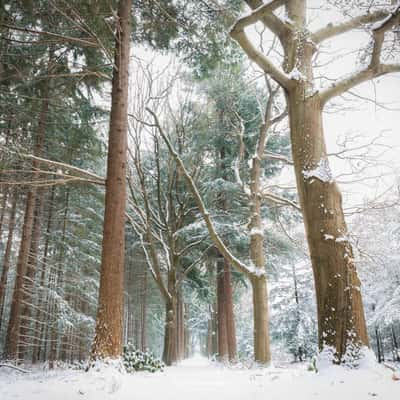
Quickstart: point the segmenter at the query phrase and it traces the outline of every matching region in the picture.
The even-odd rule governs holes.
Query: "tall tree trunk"
[[[67,326],[64,330],[61,339],[60,344],[59,355],[59,359],[64,362],[67,362],[68,358],[68,352],[69,338],[71,327]],[[68,302],[70,300],[68,299],[64,299]]]
[[[133,343],[134,345],[134,310],[130,299],[128,306],[127,332],[127,342],[129,343]]]
[[[181,288],[179,288],[177,296],[177,351],[177,359],[180,360],[184,359],[184,339],[184,307]]]
[[[177,361],[177,326],[176,311],[177,307],[176,296],[174,293],[171,293],[171,297],[166,303],[166,316],[164,340],[164,346],[162,358],[164,363],[169,366],[175,364]]]
[[[208,322],[207,343],[207,355],[209,358],[213,358],[217,355],[218,351],[218,345],[217,322],[217,310],[218,308],[215,302],[213,304],[209,304],[209,318]],[[216,268],[212,262],[208,262],[206,265],[208,273],[208,283],[210,287],[213,287],[216,282]]]
[[[28,264],[23,286],[23,304],[21,308],[21,321],[19,334],[21,343],[19,350],[19,359],[25,359],[32,340],[28,337],[35,337],[35,332],[31,330],[32,308],[32,303],[34,296],[34,292],[36,288],[35,281],[38,258],[38,254],[41,232],[41,224],[44,202],[44,190],[38,187],[35,205],[34,220],[32,233],[30,250],[28,258]]]
[[[0,208],[0,239],[1,241],[3,230],[3,224],[5,215],[7,208],[7,204],[10,192],[9,186],[5,186],[5,189],[0,183],[0,189],[2,192],[2,198]],[[10,120],[9,120],[7,129],[5,131],[5,146],[6,148],[9,143],[12,123],[12,116],[10,116]],[[1,154],[0,157],[0,167],[3,160],[3,158]],[[4,179],[1,173],[0,174],[0,180]],[[1,67],[0,69],[0,75],[1,73]],[[7,31],[7,36],[8,34],[8,29]]]
[[[125,332],[126,330],[126,336],[125,340],[126,344],[131,343],[135,346],[134,337],[135,339],[134,318],[134,304],[136,304],[136,301],[134,297],[135,293],[136,293],[134,283],[135,282],[134,265],[129,265],[126,270],[125,286],[127,294],[127,298],[125,307],[126,309],[126,316],[125,321],[126,327]],[[136,259],[132,255],[128,262],[131,263],[131,259]]]
[[[393,324],[391,326],[391,330],[392,340],[394,351],[394,361],[400,362],[400,355],[397,338],[395,332]]]
[[[23,282],[26,271],[32,231],[34,214],[34,189],[32,188],[28,193],[26,200],[25,216],[22,230],[22,234],[16,270],[16,275],[10,313],[10,315],[7,332],[5,350],[5,355],[7,359],[16,359],[18,355],[19,333],[21,310],[23,291]]]
[[[86,357],[87,353],[86,340],[87,329],[82,330],[82,328],[79,333],[79,346],[78,361],[82,361],[87,358]],[[84,315],[88,315],[89,313],[89,308],[88,303],[85,297],[81,297],[81,311]]]
[[[177,290],[176,312],[176,338],[177,357],[177,361],[181,361],[182,357],[182,352],[181,354],[182,348],[182,328],[181,330],[182,324],[182,317],[181,310],[182,312],[181,304],[181,300],[179,290]]]
[[[191,336],[188,324],[190,313],[190,311],[189,304],[185,303],[184,306],[184,358],[186,359],[190,357],[191,355]]]
[[[0,330],[1,332],[3,316],[5,304],[5,297],[7,285],[8,275],[10,265],[12,249],[12,245],[14,237],[14,232],[16,217],[16,212],[19,192],[16,188],[13,193],[12,200],[12,204],[9,218],[7,243],[6,246],[3,259],[3,267],[1,276],[0,281]]]
[[[378,363],[381,363],[382,361],[382,351],[381,347],[379,331],[378,327],[375,327],[376,343],[377,349],[377,353]]]
[[[38,300],[37,303],[37,307],[35,327],[36,336],[33,345],[32,362],[33,364],[40,360],[40,353],[44,343],[44,323],[45,325],[44,311],[47,305],[44,299],[46,298],[44,291],[45,281],[49,251],[50,236],[52,229],[53,215],[54,205],[55,187],[53,185],[48,203],[48,214],[46,230],[46,235],[41,266]]]
[[[133,326],[134,336],[133,334],[135,348],[139,349],[140,347],[140,330],[141,332],[140,322],[139,307],[136,307],[136,311],[134,315]]]
[[[347,350],[357,351],[360,347],[369,345],[360,288],[360,283],[356,270],[352,247],[348,239],[348,232],[344,217],[340,190],[330,174],[323,129],[322,106],[318,92],[313,92],[310,83],[313,79],[312,66],[312,59],[315,49],[312,42],[304,40],[304,35],[297,35],[290,40],[291,46],[286,69],[291,70],[295,67],[306,77],[287,92],[292,149],[298,192],[303,215],[315,282],[318,314],[319,344],[320,349],[326,346],[335,348],[335,360],[340,363]],[[288,1],[289,18],[298,26],[305,27],[305,0]]]
[[[233,363],[237,361],[237,353],[236,332],[234,316],[233,305],[233,298],[232,283],[231,268],[230,264],[224,259],[224,278],[225,300],[225,307],[226,321],[227,337],[228,351],[229,361]]]
[[[18,258],[16,272],[16,276],[13,294],[9,321],[6,339],[5,354],[7,359],[16,359],[18,355],[19,335],[20,324],[23,293],[23,283],[27,270],[27,266],[30,248],[31,244],[32,232],[34,221],[34,215],[36,200],[36,188],[31,186],[26,199],[26,204],[24,220]],[[49,107],[48,86],[46,83],[42,93],[42,101],[35,147],[34,154],[40,157],[44,144],[45,134]],[[37,161],[33,161],[32,166],[33,172],[33,179],[37,178],[38,174],[36,171],[40,165]]]
[[[145,351],[147,346],[147,341],[146,343],[147,335],[146,327],[147,313],[147,269],[144,269],[142,279],[142,288],[141,309],[141,347],[142,351]]]
[[[339,362],[349,345],[359,346],[364,345],[369,346],[360,288],[360,283],[356,270],[352,247],[348,240],[348,233],[343,212],[341,195],[337,184],[324,176],[317,177],[318,173],[329,174],[325,144],[322,131],[322,111],[317,95],[301,102],[297,101],[302,93],[289,94],[293,159],[294,159],[297,183],[314,275],[318,311],[319,347],[332,346],[336,351],[336,356]]]
[[[7,207],[7,203],[9,195],[9,189],[6,187],[3,192],[2,195],[1,203],[0,208],[0,239],[1,241],[3,230],[3,226],[4,218],[6,213]],[[0,185],[0,189],[4,189],[1,187]],[[1,179],[1,174],[0,177]]]
[[[228,341],[227,332],[225,295],[225,291],[224,266],[224,258],[218,258],[217,261],[217,321],[218,343],[218,359],[223,362],[228,360]]]
[[[62,333],[60,343],[59,354],[58,359],[59,359],[64,362],[68,362],[69,339],[70,338],[71,330],[71,326],[67,326],[62,329]],[[73,308],[72,295],[71,291],[67,289],[65,292],[64,301],[72,308]]]
[[[215,304],[209,306],[209,318],[208,322],[207,343],[207,355],[209,358],[213,358],[217,353],[218,351],[217,334],[217,321],[215,309],[217,308]]]
[[[233,298],[231,276],[231,267],[225,259],[222,258],[217,261],[217,292],[218,314],[218,335],[219,351],[218,351],[220,360],[235,362],[237,356],[235,323],[233,309]],[[228,181],[227,163],[225,146],[222,146],[220,150],[220,167],[222,179]],[[221,192],[219,195],[219,203],[221,209],[226,212],[228,209],[228,200],[225,192]],[[219,116],[222,122],[222,115]]]
[[[297,280],[296,269],[294,264],[292,264],[292,273],[294,289],[294,295],[296,306],[296,329],[298,329],[301,319],[300,309],[299,302],[298,283]],[[298,359],[301,363],[303,360],[303,348],[301,344],[297,347],[297,348],[294,353],[295,363]]]
[[[256,361],[262,364],[267,364],[271,359],[269,329],[269,320],[268,301],[267,282],[265,272],[264,237],[261,214],[261,198],[260,194],[261,190],[261,157],[253,157],[250,175],[251,180],[250,185],[251,198],[250,207],[250,258],[257,273],[256,275],[251,277],[251,281],[253,293],[254,343],[254,356]],[[258,142],[266,141],[265,136],[266,132],[263,132],[265,137]],[[259,146],[264,150],[264,145],[260,142]]]
[[[56,360],[57,360],[58,338],[58,316],[57,318],[58,310],[58,305],[55,303],[52,309],[53,312],[55,316],[56,317],[52,319],[49,342],[49,344],[50,342],[48,359],[49,363],[49,368],[52,369],[54,368]]]
[[[267,298],[267,284],[265,276],[258,277],[252,277],[251,281],[253,292],[254,333],[254,349],[255,361],[261,364],[266,364],[271,361],[271,356],[269,342],[269,325],[268,314],[269,316]]]
[[[174,251],[174,241],[172,241],[170,245],[170,263],[169,267],[167,288],[169,297],[166,297],[166,319],[164,339],[163,360],[166,365],[172,365],[177,363],[178,359],[178,319],[177,315],[178,295],[176,285],[177,279],[176,275],[177,271],[178,261]]]
[[[49,295],[48,298],[49,299],[48,304],[49,304],[48,311],[48,318],[47,323],[45,327],[45,331],[44,338],[45,338],[44,345],[43,359],[44,361],[48,359],[50,369],[54,368],[54,364],[57,359],[58,339],[58,324],[59,316],[58,314],[59,310],[58,303],[54,297]],[[55,292],[57,287],[61,286],[61,277],[62,275],[59,267],[58,270],[50,275],[49,280],[49,292],[51,291]]]
[[[64,272],[62,267],[65,257],[65,239],[69,207],[70,191],[68,187],[65,194],[65,206],[62,224],[62,232],[57,260],[55,264],[58,268],[54,272],[49,274],[48,293],[48,298],[47,302],[48,306],[48,320],[45,329],[45,347],[44,356],[46,357],[47,346],[49,349],[48,353],[49,361],[49,367],[54,368],[54,363],[57,359],[58,351],[58,341],[59,331],[58,327],[59,317],[59,303],[57,297],[53,293],[55,294],[58,288],[62,288],[64,284]]]
[[[59,311],[60,309],[58,299],[54,296],[50,300],[49,314],[48,331],[50,328],[50,336],[49,340],[50,344],[49,349],[49,367],[50,369],[54,368],[55,361],[59,359],[58,352],[59,354]],[[66,206],[64,216],[62,236],[61,242],[62,244],[60,251],[57,271],[53,275],[52,283],[50,281],[50,289],[55,293],[58,288],[62,288],[64,284],[64,273],[62,269],[62,264],[64,261],[65,254],[63,245],[65,242],[65,237],[69,197],[69,190],[67,190],[66,197]]]
[[[118,6],[118,17],[116,33],[115,60],[112,85],[112,101],[110,121],[105,205],[99,299],[96,323],[96,328],[92,351],[92,358],[117,358],[122,354],[123,336],[124,266],[125,240],[126,177],[127,127],[128,93],[129,82],[130,36],[131,0],[120,0]]]
[[[379,344],[380,342],[381,352],[382,361],[384,362],[385,360],[385,355],[383,343],[382,338],[381,332],[378,328]]]

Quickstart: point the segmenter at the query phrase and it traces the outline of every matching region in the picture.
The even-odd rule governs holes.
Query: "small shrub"
[[[163,371],[164,365],[162,361],[156,357],[149,351],[144,352],[139,350],[135,348],[133,344],[129,343],[123,348],[123,364],[125,369],[128,373],[132,373],[136,371],[147,371],[153,373],[157,371]]]

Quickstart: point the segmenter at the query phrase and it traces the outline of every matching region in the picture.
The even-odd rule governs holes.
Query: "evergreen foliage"
[[[123,363],[125,370],[129,373],[133,373],[139,371],[145,371],[153,373],[159,371],[163,372],[164,366],[161,360],[155,357],[149,350],[143,351],[136,349],[132,343],[129,343],[124,346],[123,353]]]

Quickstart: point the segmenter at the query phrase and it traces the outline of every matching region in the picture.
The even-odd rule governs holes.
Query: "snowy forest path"
[[[132,375],[118,373],[115,369],[110,368],[99,371],[92,370],[87,372],[69,370],[37,371],[27,374],[20,374],[16,371],[8,370],[0,370],[0,400],[18,399],[39,400],[75,400],[79,399],[96,400],[206,400],[244,400],[286,400],[292,398],[299,400],[321,399],[361,400],[373,397],[386,400],[400,399],[400,382],[391,381],[391,371],[375,364],[366,366],[358,370],[350,370],[335,366],[327,366],[317,374],[307,371],[306,365],[271,367],[263,369],[249,369],[238,366],[227,368],[197,356],[184,362],[178,366],[168,367],[164,373],[139,373]]]

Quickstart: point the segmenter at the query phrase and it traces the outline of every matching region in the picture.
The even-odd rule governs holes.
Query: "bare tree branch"
[[[254,12],[261,8],[266,8],[266,12],[261,13],[263,14],[260,19],[268,29],[270,29],[281,41],[285,35],[286,36],[291,29],[289,25],[280,20],[273,12],[276,9],[284,5],[286,1],[282,0],[275,0],[266,4],[264,4],[262,0],[246,0],[246,2],[250,8],[254,10]]]
[[[100,48],[101,46],[97,43],[89,39],[85,39],[72,37],[68,36],[45,31],[41,31],[27,28],[10,25],[2,23],[0,27],[4,27],[9,29],[14,30],[45,36],[56,38],[60,41],[67,42],[76,43],[84,47]]]
[[[261,20],[266,16],[272,14],[273,10],[277,8],[285,3],[285,1],[279,0],[274,0],[266,3],[261,3],[261,5],[253,10],[252,12],[238,19],[235,24],[235,29],[239,30],[243,30],[247,27]],[[283,25],[284,23],[278,19]]]
[[[362,83],[389,73],[400,72],[400,64],[382,64],[380,59],[384,40],[385,33],[399,23],[400,19],[400,4],[384,20],[372,29],[373,37],[373,47],[369,65],[364,69],[342,80],[330,87],[324,90],[320,93],[321,103],[324,104],[334,97],[339,96],[350,89]]]
[[[289,206],[297,210],[297,211],[301,211],[301,207],[295,202],[291,200],[270,192],[264,191],[261,194],[263,198],[264,199],[278,205],[284,205]]]
[[[254,22],[252,18],[253,13],[238,19],[232,28],[230,34],[233,39],[236,40],[251,60],[257,64],[264,72],[268,74],[279,84],[284,88],[288,89],[294,85],[295,83],[289,76],[280,69],[274,65],[272,61],[254,46],[248,38],[244,30],[244,28]]]
[[[328,39],[358,28],[365,24],[372,23],[376,22],[390,15],[389,11],[380,10],[367,14],[361,15],[347,21],[335,25],[331,23],[325,27],[317,31],[311,35],[311,39],[315,44],[319,44],[323,41]]]
[[[192,178],[186,169],[178,153],[176,152],[169,139],[162,128],[155,113],[151,109],[147,108],[146,109],[152,116],[154,120],[154,123],[167,146],[170,152],[181,171],[185,179],[188,186],[194,197],[200,212],[203,217],[212,240],[225,259],[231,263],[238,270],[248,276],[257,275],[249,268],[232,254],[223,242],[217,232],[212,221],[209,213],[206,208],[199,192]]]
[[[267,151],[263,153],[263,158],[271,159],[272,160],[279,161],[283,162],[288,165],[293,165],[293,161],[287,157],[283,155],[269,151]]]
[[[103,185],[105,184],[105,178],[102,177],[86,170],[81,169],[72,165],[43,158],[35,156],[30,154],[26,154],[18,153],[18,155],[24,158],[33,160],[41,163],[59,168],[66,170],[75,172],[81,176],[89,179],[93,182]]]
[[[396,72],[400,72],[400,64],[381,64],[374,68],[369,67],[349,77],[326,89],[320,93],[321,103],[326,104],[329,100],[333,98],[341,95],[350,89],[360,84],[370,80],[387,74]]]

